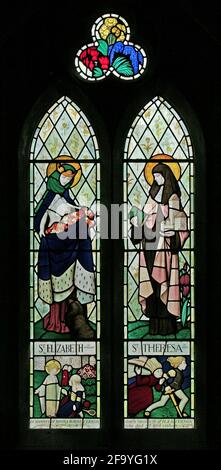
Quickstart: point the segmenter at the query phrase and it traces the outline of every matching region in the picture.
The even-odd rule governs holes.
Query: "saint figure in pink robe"
[[[131,234],[132,241],[136,245],[141,242],[141,249],[139,252],[139,301],[142,311],[149,319],[149,334],[154,335],[164,335],[175,334],[177,330],[177,320],[181,313],[181,305],[179,275],[179,264],[178,253],[183,247],[185,242],[189,235],[187,220],[187,216],[182,207],[181,200],[181,193],[178,182],[170,166],[163,163],[158,163],[152,170],[154,180],[150,190],[148,199],[143,211],[133,207],[130,213],[132,227]]]

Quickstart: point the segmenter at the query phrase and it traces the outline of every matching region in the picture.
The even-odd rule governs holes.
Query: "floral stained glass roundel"
[[[129,80],[138,78],[145,70],[147,63],[146,53],[141,46],[130,41],[130,28],[126,20],[119,15],[110,13],[103,15],[96,20],[92,27],[92,42],[88,44],[83,45],[77,53],[75,60],[75,65],[76,69],[83,79],[93,81],[103,79],[109,75],[112,74],[121,79]]]

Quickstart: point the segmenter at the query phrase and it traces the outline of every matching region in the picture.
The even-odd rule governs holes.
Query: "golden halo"
[[[153,184],[154,178],[152,173],[153,169],[160,161],[161,160],[163,160],[162,163],[170,167],[176,179],[179,180],[181,175],[181,170],[180,166],[178,162],[174,160],[172,156],[165,154],[158,154],[153,156],[152,156],[146,164],[144,168],[144,175],[147,182],[150,186]],[[157,162],[153,162],[153,160],[157,160]],[[164,160],[169,160],[168,162]]]
[[[51,370],[52,369],[56,368],[58,374],[61,369],[61,365],[60,362],[54,359],[51,360],[49,360],[45,365],[45,369],[48,374],[50,374]]]
[[[65,160],[65,163],[67,163],[74,167],[77,171],[77,172],[74,177],[71,187],[73,187],[77,185],[82,175],[82,171],[81,166],[78,162],[71,157],[70,156],[62,155],[57,157],[53,160],[59,160],[60,161]],[[54,171],[58,170],[58,163],[54,163],[54,161],[51,164],[50,162],[47,168],[47,176],[49,177]]]

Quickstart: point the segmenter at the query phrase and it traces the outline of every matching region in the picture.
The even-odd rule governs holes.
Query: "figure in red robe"
[[[129,380],[128,389],[128,416],[134,416],[139,412],[143,410],[148,406],[153,403],[153,386],[158,391],[160,391],[165,380],[163,376],[163,372],[162,365],[156,358],[148,358],[144,356],[142,357],[129,359],[128,363],[136,365],[134,369],[136,374],[135,381],[131,382]],[[149,370],[149,375],[141,375],[142,368]]]

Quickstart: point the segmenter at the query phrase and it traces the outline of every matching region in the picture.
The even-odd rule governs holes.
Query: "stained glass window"
[[[139,113],[128,132],[124,153],[124,203],[128,204],[129,220],[124,221],[129,235],[125,240],[124,267],[124,394],[124,428],[161,428],[166,429],[191,428],[195,427],[194,412],[194,337],[195,333],[194,298],[194,168],[192,143],[187,127],[178,112],[163,97],[154,97]]]
[[[112,74],[121,79],[129,80],[138,78],[145,70],[147,63],[147,59],[145,51],[137,44],[130,42],[130,28],[126,20],[117,14],[109,13],[98,18],[92,26],[92,36],[93,42],[85,45],[78,51],[75,60],[75,66],[77,71],[84,79],[92,81],[103,79],[109,75]]]
[[[30,428],[99,428],[100,424],[100,248],[98,236],[99,227],[100,175],[99,150],[97,140],[92,126],[80,108],[67,97],[62,97],[47,112],[37,126],[31,145],[30,158],[30,306]]]

